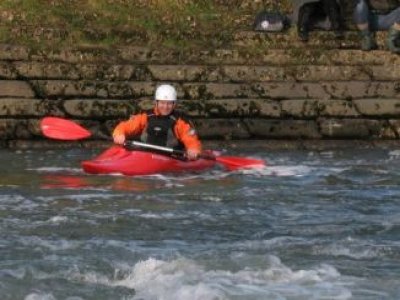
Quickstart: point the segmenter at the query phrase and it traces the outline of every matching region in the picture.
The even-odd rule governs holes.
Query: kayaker
[[[172,85],[164,84],[157,87],[155,94],[154,108],[131,116],[129,120],[123,121],[117,125],[113,132],[113,139],[115,144],[124,144],[126,138],[130,138],[154,145],[169,147],[176,149],[185,150],[187,159],[194,160],[198,158],[201,152],[201,143],[192,124],[182,113],[175,110],[177,99],[177,91]]]

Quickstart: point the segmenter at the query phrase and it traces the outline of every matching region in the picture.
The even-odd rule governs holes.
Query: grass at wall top
[[[234,33],[240,30],[250,30],[256,13],[265,7],[274,8],[275,3],[279,3],[279,9],[283,12],[288,12],[290,8],[289,1],[224,0],[105,0],[3,0],[0,3],[0,38],[2,43],[20,44],[35,47],[50,47],[54,48],[71,47],[82,45],[107,46],[118,45],[143,45],[153,47],[192,48],[229,47],[232,41]]]

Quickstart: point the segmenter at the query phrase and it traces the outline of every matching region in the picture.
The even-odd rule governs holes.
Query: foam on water
[[[367,241],[349,238],[339,241],[325,245],[317,245],[312,247],[312,251],[314,254],[321,255],[319,254],[334,256],[342,256],[349,257],[353,259],[368,259],[381,258],[391,254],[394,250],[393,251],[393,247],[385,245],[375,245],[373,246]]]
[[[299,238],[288,236],[283,236],[265,240],[252,240],[237,242],[231,245],[233,249],[244,251],[250,251],[261,250],[265,251],[266,250],[281,248],[294,248],[299,245],[312,244],[313,242],[303,238]]]
[[[19,187],[19,185],[11,184],[0,184],[0,187],[3,188],[10,188],[14,189]]]
[[[82,169],[78,168],[64,167],[39,167],[35,168],[28,168],[25,170],[30,171],[35,171],[41,173],[54,173],[67,174],[65,173],[72,174],[82,174]]]
[[[197,173],[193,173],[187,172],[188,173],[166,174],[157,174],[145,176],[146,178],[165,181],[168,182],[183,182],[193,180],[210,180],[221,179],[230,176],[231,172],[228,172],[220,170],[208,170],[210,171],[206,171]]]
[[[16,269],[2,269],[0,273],[2,277],[4,275],[5,275],[18,279],[23,279],[26,275],[26,269],[21,267],[20,267]]]
[[[95,193],[79,194],[73,193],[75,194],[63,195],[63,199],[70,199],[81,203],[85,201],[96,200],[101,200],[99,199],[107,200],[112,198],[116,198],[119,196],[115,194],[112,194],[102,193],[103,194]],[[59,199],[59,196],[40,196],[35,199],[45,202],[51,202],[55,200]],[[102,191],[106,191],[108,190],[104,190]]]
[[[240,170],[239,172],[246,175],[263,176],[288,177],[302,177],[310,175],[325,175],[335,173],[339,173],[344,171],[348,168],[339,168],[335,167],[325,168],[321,168],[320,166],[304,165],[295,165],[297,166],[289,165],[270,165],[261,169],[248,169]]]
[[[14,219],[14,226],[16,226],[19,228],[28,228],[32,229],[33,228],[44,227],[53,226],[57,226],[74,222],[76,220],[69,218],[65,216],[56,216],[52,217],[47,220],[40,220],[42,219],[37,220],[27,219],[28,220]],[[87,219],[86,222],[88,222]]]
[[[15,194],[2,194],[4,195],[0,195],[0,209],[2,209],[10,211],[15,211],[26,210],[24,211],[32,210],[38,207],[40,205],[36,203],[33,200],[21,195]]]
[[[398,158],[400,155],[400,150],[391,150],[393,151],[389,151],[388,154],[389,157],[394,157]]]
[[[35,250],[44,251],[49,250],[54,252],[55,251],[62,251],[67,250],[76,249],[84,245],[84,242],[78,241],[61,239],[55,240],[41,238],[32,236],[33,237],[27,237],[23,239],[20,239],[19,243],[24,246],[28,246]]]
[[[263,266],[248,266],[240,270],[216,269],[199,263],[190,259],[180,258],[169,261],[152,258],[137,262],[131,270],[127,272],[123,279],[111,279],[99,274],[91,272],[86,274],[75,274],[74,277],[87,282],[126,287],[135,290],[136,296],[132,299],[162,299],[166,300],[209,299],[230,299],[234,297],[245,299],[350,299],[352,295],[347,286],[349,285],[335,268],[326,264],[320,265],[308,270],[293,270],[282,263],[278,257],[270,255],[268,264]]]
[[[62,223],[66,223],[67,222],[69,218],[65,216],[53,216],[55,217],[51,217],[48,221],[50,223],[58,224]]]
[[[26,300],[56,300],[56,299],[51,293],[39,292],[35,292],[28,295],[23,299]]]

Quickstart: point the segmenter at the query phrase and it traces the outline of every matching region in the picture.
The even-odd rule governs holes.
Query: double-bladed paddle
[[[60,140],[78,140],[87,138],[91,136],[91,132],[74,122],[69,120],[57,117],[46,117],[41,120],[40,126],[43,135],[49,138]],[[204,159],[213,160],[224,165],[227,169],[232,170],[244,168],[257,168],[264,167],[265,165],[264,161],[256,159],[238,157],[234,156],[214,156],[207,154],[203,154],[199,156]],[[129,146],[136,146],[142,148],[155,150],[166,153],[172,154],[185,155],[184,151],[181,151],[166,147],[155,145],[134,141],[129,141],[124,145]]]

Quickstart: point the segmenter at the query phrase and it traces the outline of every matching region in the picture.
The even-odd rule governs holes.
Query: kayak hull
[[[112,174],[116,173],[130,176],[143,175],[148,175],[166,173],[186,172],[195,171],[201,171],[212,167],[216,164],[214,160],[199,159],[194,161],[185,161],[161,154],[137,150],[130,151],[120,146],[113,146],[106,150],[98,156],[93,159],[81,162],[83,170],[87,173],[92,174]]]

